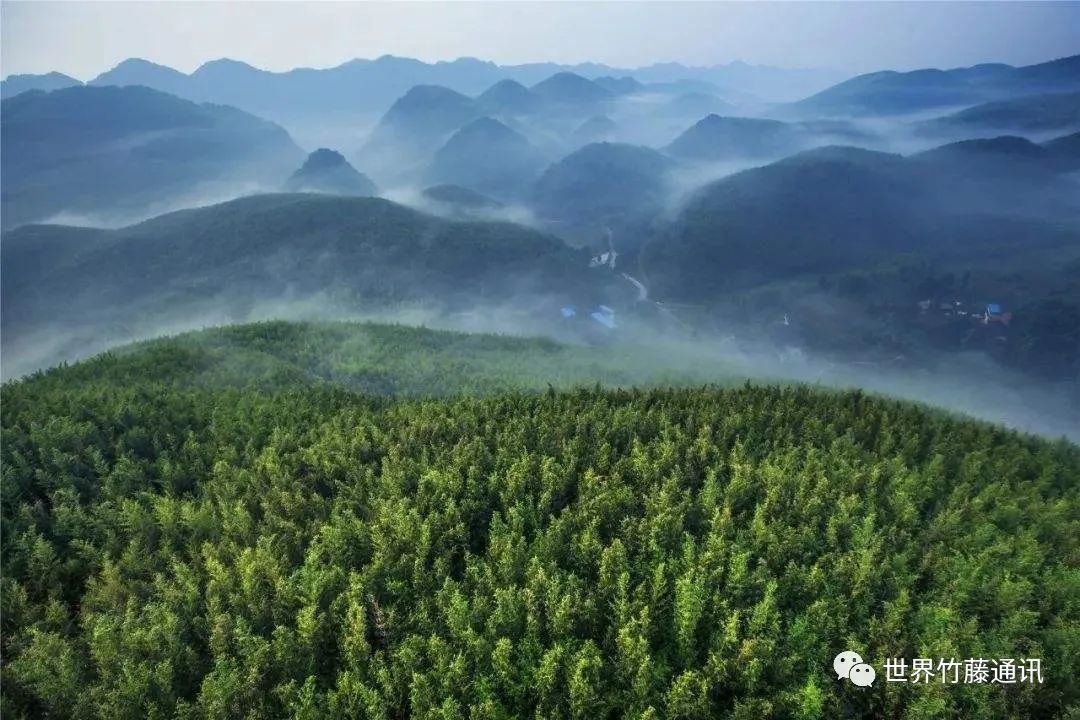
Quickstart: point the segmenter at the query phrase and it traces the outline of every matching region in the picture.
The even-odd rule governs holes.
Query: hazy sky
[[[333,66],[348,59],[393,54],[433,61],[468,55],[508,63],[548,60],[567,62],[593,60],[619,66],[634,66],[670,60],[699,65],[736,61],[790,67],[827,67],[854,72],[888,68],[949,67],[992,61],[1026,64],[1080,52],[1080,2],[1024,3],[1001,2],[861,3],[640,3],[502,2],[498,3],[156,2],[57,2],[1,0],[0,5],[0,74],[58,70],[85,80],[129,57],[141,57],[189,72],[207,60],[230,57],[272,70]]]

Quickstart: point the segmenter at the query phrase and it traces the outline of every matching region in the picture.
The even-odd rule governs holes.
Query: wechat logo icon
[[[876,672],[872,666],[863,662],[862,658],[858,653],[849,650],[837,654],[833,661],[833,668],[837,675],[837,679],[846,678],[856,685],[862,687],[870,687],[876,678]]]

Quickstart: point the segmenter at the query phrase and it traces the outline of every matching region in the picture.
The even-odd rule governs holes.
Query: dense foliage
[[[397,325],[356,322],[293,323],[276,321],[198,331],[120,348],[70,367],[38,374],[56,383],[88,382],[115,387],[151,382],[183,387],[223,388],[238,387],[273,390],[328,384],[375,395],[432,396],[454,394],[488,394],[512,390],[565,389],[582,385],[628,386],[648,383],[684,385],[742,381],[747,368],[697,353],[680,354],[676,345],[654,348],[638,345],[575,345],[559,343],[549,339],[461,333]]]
[[[657,213],[667,198],[667,174],[672,168],[672,162],[657,151],[644,147],[619,143],[600,142],[587,145],[550,166],[536,182],[532,206],[540,216],[563,223],[576,224],[610,224],[616,227]]]
[[[255,356],[300,370],[319,355],[302,351],[318,343],[273,324],[222,332],[200,351],[172,340],[3,386],[2,589],[3,711],[7,717],[138,718],[469,718],[1063,717],[1078,710],[1077,563],[1080,551],[1080,450],[856,392],[832,394],[806,389],[586,390],[431,399],[356,394],[313,376],[261,382],[274,369],[247,363]],[[848,647],[880,663],[885,656],[1041,657],[1047,681],[1040,686],[879,684],[868,691],[835,681],[830,659]],[[466,352],[457,335],[416,333],[432,345],[383,362],[390,376],[430,353]],[[245,343],[251,349],[225,372],[208,375],[201,364]],[[446,391],[467,375],[448,375]],[[427,393],[407,379],[399,388]],[[299,352],[262,351],[276,344]]]

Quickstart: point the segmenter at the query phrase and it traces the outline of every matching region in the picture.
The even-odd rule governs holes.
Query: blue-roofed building
[[[1003,307],[997,303],[988,303],[986,307],[983,319],[984,324],[989,324],[993,322],[999,323],[1007,327],[1010,323],[1012,318],[1012,312],[1003,312]]]

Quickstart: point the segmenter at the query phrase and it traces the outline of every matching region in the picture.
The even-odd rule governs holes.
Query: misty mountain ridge
[[[451,211],[463,214],[467,214],[479,211],[494,210],[504,207],[503,203],[469,188],[458,185],[444,184],[427,187],[422,191],[422,195],[425,199],[446,205]]]
[[[668,229],[664,240],[650,243],[644,263],[659,295],[685,301],[698,301],[766,282],[869,267],[906,252],[957,260],[973,253],[1017,258],[1038,248],[1074,248],[1080,232],[1080,204],[1076,201],[1074,184],[1058,173],[1058,166],[1046,160],[1047,150],[1019,137],[953,144],[908,157],[857,148],[833,146],[809,150],[766,166],[747,170],[706,185],[695,194]]]
[[[5,233],[1,243],[4,349],[16,356],[43,331],[70,335],[71,342],[85,342],[88,335],[200,317],[244,319],[262,304],[318,302],[327,310],[389,309],[409,302],[445,309],[483,302],[508,304],[550,297],[556,302],[583,302],[602,289],[587,268],[587,256],[552,236],[506,223],[449,222],[382,199],[289,194],[253,196],[202,208],[176,212],[119,230],[27,225]]]
[[[571,136],[571,142],[575,145],[580,146],[596,142],[612,141],[618,129],[618,124],[606,115],[595,115],[586,120],[574,130]]]
[[[613,95],[626,95],[639,93],[647,89],[648,86],[640,82],[631,76],[614,77],[612,76],[602,76],[593,79],[593,82]]]
[[[1059,132],[1080,129],[1080,91],[1076,92],[1029,95],[1013,99],[982,103],[921,124],[920,131],[929,134],[970,136],[974,134],[999,133],[1008,131],[1036,133]]]
[[[734,108],[731,104],[712,93],[696,91],[680,93],[666,102],[664,109],[666,113],[677,117],[688,116],[694,116],[703,117],[714,114],[719,115],[730,115]]]
[[[5,99],[32,90],[49,91],[83,85],[81,81],[58,72],[50,72],[43,74],[22,74],[10,75],[0,82],[0,99]]]
[[[562,238],[561,246],[619,251],[618,285],[638,300],[632,309],[668,323],[651,299],[717,307],[729,302],[731,289],[764,295],[768,289],[848,273],[873,272],[901,257],[939,260],[951,268],[996,258],[1006,267],[1026,262],[1015,239],[1023,237],[1031,254],[1067,250],[1077,231],[1075,181],[1065,175],[1077,166],[1075,140],[1066,135],[1044,145],[1029,138],[999,136],[924,150],[928,140],[914,140],[917,124],[818,116],[794,120],[769,117],[770,108],[739,105],[740,114],[686,113],[729,103],[693,79],[654,83],[631,77],[558,71],[527,85],[505,77],[468,95],[446,86],[419,84],[395,98],[365,142],[349,146],[356,168],[340,153],[320,148],[305,161],[295,147],[288,166],[264,167],[220,198],[280,187],[331,194],[371,195],[377,192],[368,172],[391,197],[449,220],[509,219],[545,228]],[[417,294],[389,280],[380,283],[361,272],[352,280],[327,274],[315,262],[313,274],[338,307],[403,302],[453,303],[468,293],[437,278]],[[299,275],[277,283],[283,250],[275,247],[274,258],[242,280],[208,281],[210,295],[223,297],[228,318],[247,318],[247,307],[272,298],[314,298],[321,292]],[[96,138],[100,123],[83,123],[84,144],[110,150],[152,140],[160,133],[213,133],[221,117],[261,122],[236,110],[207,105],[221,115],[217,122],[162,109],[152,124],[124,130],[126,119],[102,124],[121,135]],[[336,234],[336,214],[281,200],[280,222],[316,249],[309,232]],[[44,238],[41,252],[19,251],[39,265],[54,246],[60,254],[116,235],[38,229],[25,237]],[[944,86],[974,83],[988,87],[1017,68],[982,66],[952,78],[947,70],[907,79]],[[1048,128],[1059,105],[1031,96],[1008,102]],[[242,77],[257,71],[245,64],[224,60],[208,63],[191,76]],[[138,156],[141,166],[178,172],[205,161],[198,151],[163,158],[158,167]],[[178,81],[175,70],[134,62],[117,69],[117,73],[153,73],[161,83]],[[265,213],[236,212],[228,222],[249,242],[248,225],[264,223]],[[391,277],[395,257],[343,261]],[[416,227],[395,220],[375,223],[397,245],[401,244],[391,228]],[[79,125],[82,109],[77,102],[63,107],[64,122]],[[386,57],[380,67],[423,69],[425,64]],[[178,307],[194,308],[192,291],[181,280]],[[217,154],[222,176],[245,164]],[[499,233],[497,222],[473,223],[471,233]],[[5,176],[5,209],[21,207]],[[99,93],[154,91],[110,86],[84,88]],[[5,174],[21,167],[19,153],[5,154]],[[591,278],[607,284],[614,268],[604,264]],[[1061,64],[1032,71],[1050,83]],[[971,118],[986,110],[1001,113],[1001,103],[955,115]],[[489,65],[455,64],[457,68],[487,72]],[[162,311],[170,302],[155,293],[148,295]],[[313,225],[298,225],[285,219],[292,212]],[[343,250],[323,247],[322,263]],[[59,153],[64,139],[41,146]],[[771,164],[730,175],[752,164]],[[902,82],[893,99],[904,101]],[[443,273],[451,263],[435,260]],[[1068,94],[1046,96],[1056,103]],[[1055,274],[1045,287],[1062,282]]]
[[[416,172],[419,167],[427,162],[431,154],[456,131],[481,115],[480,107],[472,98],[442,86],[414,86],[396,101],[381,118],[356,156],[358,163],[376,173],[376,177],[385,176],[397,178]]]
[[[790,105],[793,112],[831,115],[902,115],[941,107],[971,105],[997,100],[1012,99],[1027,95],[1080,91],[1080,54],[1030,66],[1017,67],[1001,64],[991,64],[948,70],[924,69],[907,72],[881,71],[857,76]]]
[[[703,162],[745,159],[777,159],[813,147],[857,142],[873,147],[879,139],[845,120],[822,120],[798,122],[788,122],[763,118],[721,116],[710,114],[682,133],[664,149],[668,154],[683,160]]]
[[[739,117],[726,117],[710,114],[683,133],[665,148],[666,152],[679,158],[698,160],[721,160],[742,157],[753,158],[781,156],[795,152],[803,147],[803,141],[796,130],[789,124],[775,120]]]
[[[615,94],[598,83],[571,72],[559,72],[532,86],[530,91],[548,103],[557,107],[579,108],[584,107],[589,107],[603,103],[613,98]]]
[[[152,208],[166,206],[180,198],[224,192],[235,194],[238,187],[273,187],[302,160],[303,154],[283,128],[233,108],[208,104],[201,105],[144,87],[107,87],[77,86],[48,92],[32,91],[1,101],[0,120],[3,124],[2,203],[4,228],[61,214],[106,216],[143,215]]]
[[[515,80],[505,79],[498,82],[487,89],[476,98],[477,103],[483,112],[495,115],[509,116],[528,115],[538,111],[543,101],[530,90]]]
[[[287,110],[280,102],[316,102],[306,110],[321,112],[350,109],[355,112],[381,111],[413,85],[430,84],[444,85],[464,94],[476,95],[501,80],[513,80],[523,85],[532,85],[559,72],[569,72],[588,78],[634,78],[637,82],[653,84],[689,80],[780,99],[803,96],[816,85],[819,90],[840,79],[841,72],[822,70],[790,70],[735,62],[710,66],[687,66],[676,63],[659,63],[637,68],[617,68],[597,63],[566,64],[552,63],[532,63],[502,66],[473,58],[427,63],[409,58],[387,55],[374,59],[356,59],[325,69],[299,68],[283,72],[264,71],[236,61],[221,60],[206,63],[190,74],[160,72],[165,67],[137,58],[128,59],[90,80],[91,85],[140,84],[156,87],[155,82],[168,82],[168,87],[159,88],[192,99],[233,104],[257,113],[276,108]],[[229,73],[222,72],[227,62],[237,63]]]

